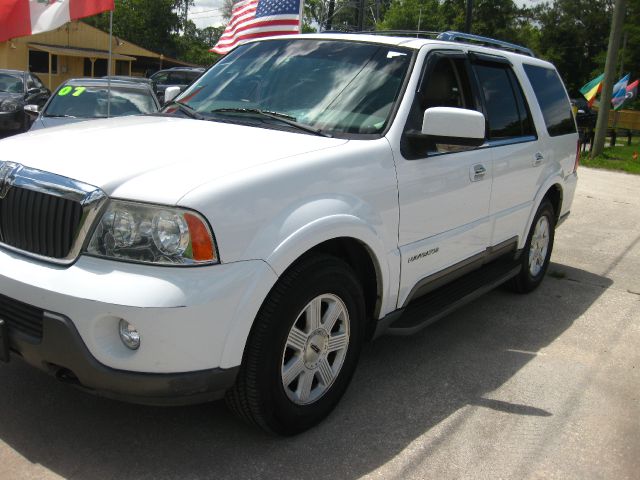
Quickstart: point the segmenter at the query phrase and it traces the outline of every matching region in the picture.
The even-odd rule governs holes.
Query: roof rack
[[[391,36],[401,36],[439,40],[474,44],[511,51],[533,57],[536,57],[531,49],[515,44],[487,37],[471,34],[454,31],[439,32],[429,31],[405,30],[388,30],[366,31],[337,31],[326,31],[322,33],[342,33],[361,34]]]
[[[378,30],[374,31],[364,31],[350,32],[348,33],[366,34],[371,35],[394,36],[402,36],[418,38],[435,39],[442,33],[440,32],[431,31],[413,30]]]
[[[467,43],[471,43],[515,52],[533,57],[535,57],[535,55],[531,49],[516,44],[481,36],[465,33],[453,31],[448,31],[439,34],[436,38],[440,40]]]

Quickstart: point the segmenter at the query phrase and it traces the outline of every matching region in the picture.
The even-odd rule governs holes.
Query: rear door
[[[542,117],[540,138],[544,145],[544,156],[549,172],[559,171],[564,178],[563,188],[562,211],[555,214],[561,216],[567,213],[572,201],[575,185],[575,177],[573,182],[567,182],[570,175],[575,175],[576,150],[578,138],[575,121],[572,112],[567,92],[557,71],[550,65],[531,65],[524,62],[523,69],[532,87]]]
[[[487,145],[493,159],[493,182],[490,207],[492,222],[490,245],[495,246],[522,236],[523,228],[529,216],[534,198],[543,178],[545,158],[532,117],[530,109],[520,83],[509,60],[499,56],[470,53],[470,57],[481,95],[487,121]]]
[[[407,94],[415,97],[407,120],[399,152],[394,152],[398,178],[400,214],[399,243],[402,261],[399,307],[412,297],[425,292],[435,275],[450,267],[453,271],[461,269],[463,264],[486,250],[490,234],[489,207],[492,174],[491,153],[487,148],[470,149],[449,145],[431,144],[410,133],[421,130],[424,112],[428,108],[442,106],[481,110],[467,55],[460,51],[443,50],[430,52],[425,61],[422,72],[422,79],[416,92]]]

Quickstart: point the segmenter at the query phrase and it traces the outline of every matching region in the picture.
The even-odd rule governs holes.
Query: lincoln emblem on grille
[[[21,165],[17,163],[13,162],[1,162],[0,171],[0,199],[4,199],[9,191],[13,183],[13,177],[15,172],[19,169]]]

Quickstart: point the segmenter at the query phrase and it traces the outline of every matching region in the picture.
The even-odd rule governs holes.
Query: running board
[[[520,261],[509,259],[501,259],[490,263],[424,296],[417,298],[401,311],[391,313],[391,321],[384,333],[392,335],[412,335],[464,305],[492,290],[518,274],[521,269]]]

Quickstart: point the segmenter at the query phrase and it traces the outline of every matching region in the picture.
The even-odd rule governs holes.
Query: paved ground
[[[640,473],[640,177],[583,169],[572,216],[558,232],[551,274],[536,293],[523,297],[497,290],[411,338],[382,338],[367,347],[351,387],[335,413],[319,427],[294,439],[269,438],[230,417],[221,403],[188,408],[161,409],[127,405],[84,395],[16,361],[0,368],[0,478],[89,478],[112,479],[268,478],[281,479],[430,478],[439,479],[479,478],[638,479]]]

